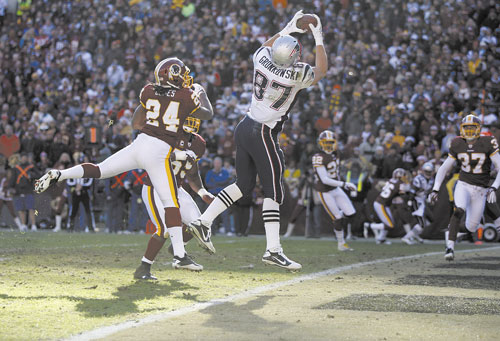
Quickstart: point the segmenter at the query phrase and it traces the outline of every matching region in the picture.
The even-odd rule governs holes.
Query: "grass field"
[[[355,252],[339,253],[336,249],[336,243],[330,239],[291,239],[282,241],[287,255],[303,264],[303,271],[299,273],[290,273],[277,268],[266,266],[260,261],[265,245],[265,239],[259,236],[245,238],[213,237],[218,254],[210,256],[201,251],[193,241],[186,248],[205,269],[202,273],[174,270],[170,266],[171,257],[163,249],[153,267],[153,273],[160,279],[156,282],[135,281],[132,277],[133,272],[139,264],[149,237],[142,235],[72,234],[45,232],[22,234],[16,232],[0,231],[0,340],[62,339],[86,331],[127,321],[139,320],[144,317],[226,297],[267,285],[293,279],[307,274],[357,263],[443,250],[442,244],[427,244],[410,247],[399,243],[379,246],[364,241],[352,242]],[[389,296],[366,297],[362,295],[357,299],[369,306],[386,301],[389,306],[397,304],[397,298],[389,290]],[[428,270],[409,261],[406,269],[410,275],[424,274]],[[445,269],[450,273],[459,275],[468,269],[459,267]],[[337,309],[347,310],[341,304],[348,305],[353,303],[348,301],[334,304]],[[458,249],[472,248],[482,250],[472,244],[463,244]],[[483,272],[488,275],[499,273],[484,267]],[[382,273],[388,269],[381,263],[378,267]],[[242,336],[231,336],[227,339],[247,339]],[[394,273],[391,281],[402,280]],[[150,339],[163,339],[161,334]],[[494,246],[499,244],[487,244],[482,248]],[[333,309],[324,301],[326,309]],[[436,259],[443,260],[441,253]],[[490,315],[497,316],[495,309]],[[498,293],[498,289],[494,286],[493,291]],[[315,288],[308,288],[313,294]],[[214,335],[214,339],[222,338]]]

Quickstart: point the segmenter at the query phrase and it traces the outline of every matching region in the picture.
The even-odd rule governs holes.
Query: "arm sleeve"
[[[323,184],[336,187],[342,187],[344,184],[344,182],[332,179],[328,176],[326,168],[324,166],[320,166],[315,168],[318,175]]]
[[[494,153],[494,154],[490,156],[492,162],[497,170],[497,174],[495,180],[491,186],[496,188],[498,189],[500,185],[500,157],[499,153]]]
[[[434,191],[439,191],[439,189],[447,173],[452,169],[455,164],[456,160],[452,157],[448,157],[442,165],[441,165],[436,174],[435,181],[433,188]]]

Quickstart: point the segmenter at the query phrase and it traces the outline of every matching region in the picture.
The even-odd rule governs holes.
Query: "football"
[[[299,19],[298,19],[296,24],[299,29],[303,29],[307,31],[310,31],[309,23],[315,26],[317,25],[317,21],[315,17],[313,15],[309,14],[305,14]]]

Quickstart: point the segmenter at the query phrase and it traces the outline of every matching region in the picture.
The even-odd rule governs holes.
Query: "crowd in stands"
[[[203,124],[200,132],[207,142],[207,152],[202,161],[203,179],[216,157],[220,157],[223,166],[231,178],[234,152],[233,130],[245,113],[252,97],[252,55],[265,40],[280,30],[298,9],[319,14],[323,24],[325,48],[329,56],[328,74],[318,85],[301,92],[280,137],[287,164],[286,177],[292,195],[299,199],[306,179],[311,170],[311,157],[317,151],[316,138],[323,129],[331,129],[338,135],[340,157],[344,162],[344,176],[354,164],[375,179],[389,178],[395,168],[402,167],[415,173],[424,162],[432,160],[437,166],[446,155],[451,138],[457,135],[461,117],[469,113],[476,113],[493,134],[499,134],[498,111],[500,100],[500,3],[494,0],[333,0],[329,1],[211,0],[105,0],[83,1],[52,0],[48,1],[21,1],[16,14],[0,9],[0,153],[9,167],[14,167],[24,153],[40,174],[59,163],[68,166],[86,158],[96,163],[127,145],[137,134],[131,128],[131,119],[141,88],[153,78],[154,66],[163,58],[176,55],[189,66],[196,81],[204,86],[215,109],[215,118]],[[302,60],[314,66],[314,38],[308,33],[297,36],[303,45]]]

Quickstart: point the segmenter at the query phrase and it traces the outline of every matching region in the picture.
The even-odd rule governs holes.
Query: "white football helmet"
[[[289,35],[285,35],[276,39],[273,44],[271,48],[271,56],[273,63],[282,68],[287,68],[293,65],[296,61],[300,59],[301,53],[301,46],[297,39]]]

